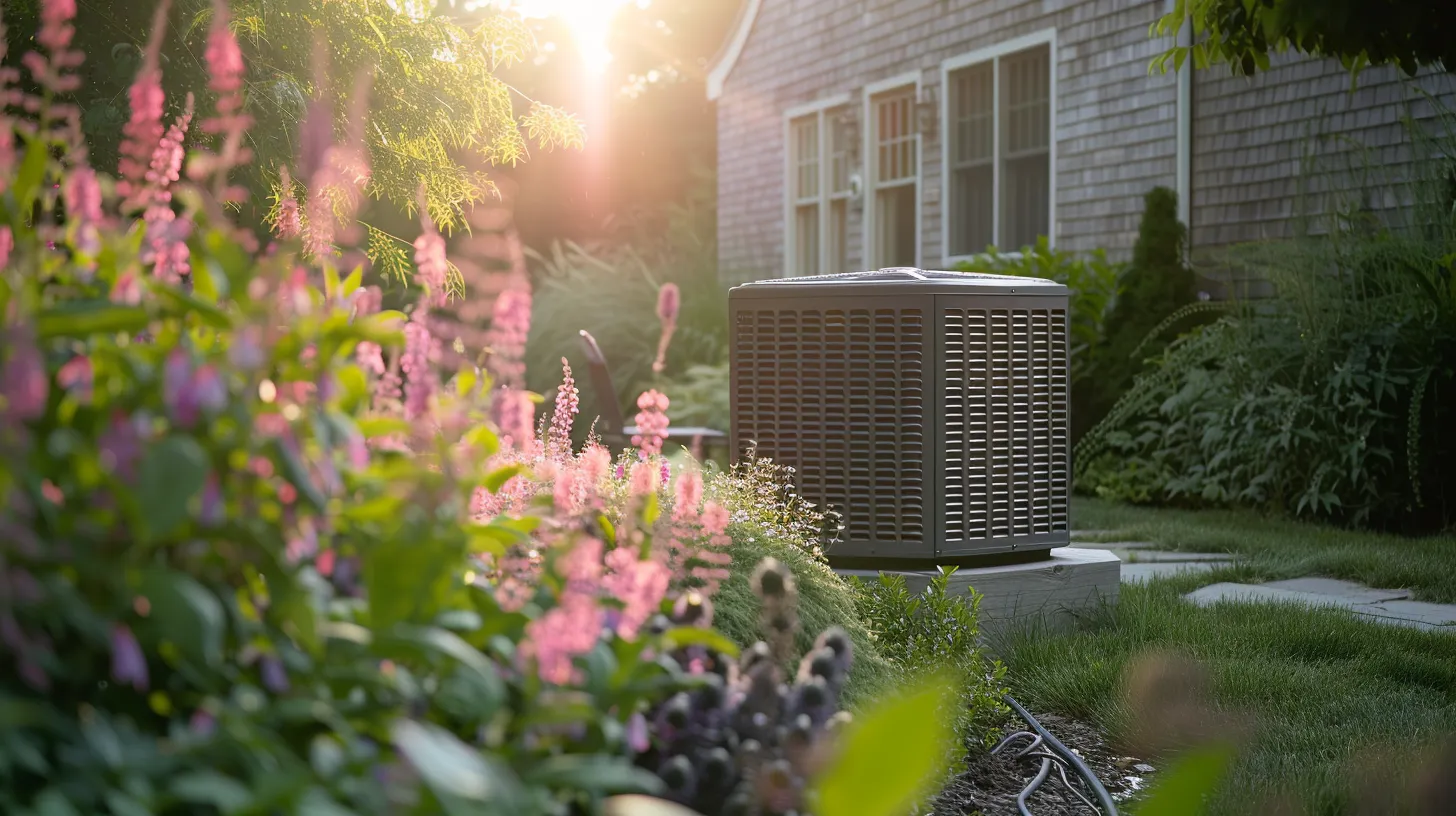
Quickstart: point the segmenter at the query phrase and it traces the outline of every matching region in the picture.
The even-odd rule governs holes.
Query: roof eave
[[[713,62],[707,78],[707,96],[710,101],[715,101],[721,97],[726,80],[733,69],[745,46],[763,0],[745,0],[728,40]]]

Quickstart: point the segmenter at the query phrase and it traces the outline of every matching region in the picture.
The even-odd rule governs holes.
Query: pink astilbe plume
[[[568,591],[563,593],[558,605],[526,626],[526,639],[521,645],[519,654],[526,660],[534,660],[540,677],[545,682],[562,685],[574,682],[580,673],[573,665],[574,658],[585,654],[593,648],[601,636],[604,622],[603,610],[591,595]]]
[[[171,206],[171,185],[179,178],[184,154],[183,142],[193,114],[193,97],[188,93],[184,110],[157,145],[145,177],[146,186],[144,196],[148,203],[144,213],[146,239],[139,260],[152,264],[155,277],[173,283],[190,272],[189,260],[190,254],[186,242],[192,224],[186,220],[178,220]]]
[[[220,200],[237,200],[242,190],[227,187],[227,175],[233,168],[250,161],[251,153],[243,144],[245,133],[252,123],[251,117],[243,112],[243,97],[241,93],[245,69],[241,49],[230,27],[230,15],[227,5],[221,0],[214,0],[212,21],[204,56],[209,72],[209,87],[217,96],[215,115],[203,121],[200,127],[204,133],[221,137],[221,146],[215,154],[199,156],[189,168],[189,176],[198,181],[212,175],[214,182],[214,194]]]
[[[309,179],[306,218],[305,251],[315,259],[333,255],[336,244],[346,244],[355,239],[355,217],[371,175],[364,133],[372,75],[365,70],[356,75],[345,142],[336,144],[333,137],[331,103],[327,95],[329,80],[326,46],[321,36],[316,39],[313,60],[315,98],[311,103],[300,135],[301,147],[299,170]]]
[[[40,11],[40,28],[35,38],[43,50],[24,53],[21,61],[43,92],[43,97],[21,97],[20,102],[25,109],[36,114],[45,137],[64,140],[68,147],[66,157],[67,162],[78,163],[84,157],[85,147],[80,131],[80,111],[74,104],[55,101],[53,97],[70,94],[80,88],[81,78],[75,71],[84,61],[84,54],[70,47],[75,33],[72,22],[76,13],[75,0],[42,0]]]
[[[660,287],[657,312],[661,326],[661,334],[653,369],[654,373],[662,373],[666,364],[666,356],[681,307],[681,297],[679,287],[673,283],[667,283]]]
[[[546,451],[548,457],[561,459],[571,456],[571,434],[575,417],[579,412],[579,391],[576,387],[571,368],[566,358],[561,359],[563,370],[563,381],[557,392],[553,417],[547,434]]]
[[[529,453],[534,445],[534,405],[526,393],[516,388],[503,388],[496,392],[493,405],[497,427],[501,432],[503,445],[509,445],[524,453]]]
[[[279,238],[285,240],[292,240],[303,233],[299,204],[293,192],[293,185],[287,166],[283,166],[280,171],[280,199],[277,219],[274,224],[274,234]]]
[[[524,355],[531,324],[532,308],[532,297],[530,289],[524,282],[520,282],[517,288],[507,289],[498,296],[494,307],[492,323],[487,336],[487,345],[492,350],[486,367],[501,386],[518,388],[523,386],[525,370]]]
[[[655,389],[645,392],[639,396],[637,403],[639,410],[635,417],[638,433],[632,437],[632,444],[640,449],[644,455],[651,456],[660,453],[664,442],[668,435],[669,422],[667,412],[671,401],[665,395]]]
[[[165,31],[170,0],[161,0],[154,13],[151,34],[143,54],[142,65],[129,89],[130,117],[123,129],[123,139],[120,147],[119,176],[116,192],[125,199],[124,207],[131,209],[145,208],[146,177],[154,154],[165,131],[162,121],[164,100],[159,63],[159,51]]]
[[[21,107],[24,95],[16,86],[20,78],[19,70],[11,66],[0,64],[0,192],[3,193],[7,189],[15,171],[17,158],[14,127],[18,124],[7,113],[7,109]],[[0,62],[1,64],[8,54],[7,28],[3,22],[3,14],[0,14]]]
[[[102,196],[96,173],[89,166],[82,166],[71,171],[65,178],[63,192],[67,207],[76,229],[76,248],[87,255],[94,255],[100,248],[99,228],[103,225]]]
[[[405,375],[404,398],[405,419],[416,420],[429,413],[430,401],[436,390],[436,375],[430,362],[438,356],[437,341],[419,320],[412,320],[405,328],[405,348],[400,360],[400,366]]]
[[[14,248],[14,239],[12,231],[9,226],[0,227],[0,270],[5,269],[9,264],[10,256]]]
[[[434,306],[444,305],[447,297],[448,266],[445,241],[435,227],[428,213],[423,185],[419,193],[420,219],[422,231],[414,243],[414,258],[419,279],[425,290],[425,303]]]

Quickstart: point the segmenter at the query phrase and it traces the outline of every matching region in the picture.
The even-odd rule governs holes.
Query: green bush
[[[1456,291],[1451,264],[1456,257],[1456,225],[1441,186],[1414,186],[1413,224],[1371,231],[1369,217],[1336,220],[1330,233],[1237,248],[1228,253],[1228,263],[1275,284],[1275,298],[1250,304],[1174,342],[1098,426],[1081,441],[1076,458],[1078,486],[1112,499],[1189,504],[1245,504],[1351,524],[1371,524],[1415,531],[1450,525],[1456,488],[1443,465],[1456,450],[1450,404],[1456,348]]]
[[[909,592],[904,576],[882,573],[877,581],[851,580],[857,613],[873,632],[884,656],[912,678],[948,672],[958,680],[961,693],[955,719],[962,743],[989,748],[1003,719],[1009,710],[1002,699],[1007,692],[1003,684],[1005,669],[998,661],[987,660],[981,648],[978,612],[981,596],[971,589],[965,595],[948,593],[949,581],[957,569],[943,567],[920,594]]]
[[[594,335],[608,362],[618,402],[630,422],[632,401],[643,391],[668,379],[681,377],[692,365],[719,365],[727,360],[727,294],[718,281],[714,213],[709,187],[673,212],[664,231],[657,235],[634,235],[635,242],[589,250],[575,245],[553,247],[550,256],[539,256],[534,285],[532,329],[526,353],[529,386],[541,393],[552,387],[563,355],[579,373],[586,373],[578,332],[585,329]],[[681,311],[662,377],[652,371],[660,334],[657,306],[659,289],[666,283],[676,283],[681,293]],[[671,415],[675,424],[689,424],[678,417],[688,396],[673,392]],[[596,402],[587,400],[588,416],[596,416]]]

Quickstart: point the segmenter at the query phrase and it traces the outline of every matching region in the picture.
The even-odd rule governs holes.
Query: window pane
[[[794,236],[795,242],[795,268],[789,271],[791,275],[811,275],[819,273],[819,207],[815,204],[796,207]]]
[[[1038,237],[1049,233],[1049,208],[1052,173],[1049,148],[1051,143],[1050,48],[1039,46],[1002,59],[1000,65],[1001,99],[1001,129],[1000,226],[999,245],[1006,250],[1014,250],[1034,243]]]
[[[876,130],[874,136],[877,147],[876,154],[877,164],[874,178],[879,182],[914,180],[918,158],[916,151],[916,135],[912,126],[913,104],[913,89],[876,97],[874,102]]]
[[[993,233],[993,164],[987,162],[957,169],[952,172],[950,209],[947,216],[950,230],[950,254],[955,255],[966,255],[984,252],[987,248],[995,243]]]
[[[795,119],[791,125],[791,157],[792,165],[795,169],[795,177],[793,189],[795,197],[799,199],[813,198],[819,196],[819,142],[818,115]]]
[[[1013,250],[1034,244],[1037,238],[1048,233],[1049,203],[1049,154],[1043,154],[1007,161],[1002,182],[1005,203],[1002,230],[1004,238],[1001,248]]]
[[[988,62],[956,71],[950,75],[951,128],[950,133],[952,162],[956,164],[989,160],[993,151],[993,64]]]
[[[916,198],[914,185],[902,185],[878,190],[875,199],[876,232],[875,237],[875,264],[877,268],[901,266],[914,266],[916,261]]]
[[[826,125],[829,129],[830,155],[830,193],[846,192],[849,190],[849,149],[844,122],[847,112],[841,108],[826,114]]]
[[[848,224],[848,201],[842,198],[831,201],[830,206],[828,260],[829,266],[825,273],[832,274],[851,271],[846,268]]]

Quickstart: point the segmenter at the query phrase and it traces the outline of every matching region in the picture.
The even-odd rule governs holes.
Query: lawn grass
[[[1456,635],[1395,627],[1362,620],[1345,611],[1284,604],[1223,604],[1203,609],[1184,602],[1180,595],[1201,585],[1228,580],[1255,581],[1319,574],[1359,581],[1377,587],[1408,587],[1428,601],[1456,601],[1456,538],[1412,540],[1307,525],[1237,512],[1185,512],[1123,507],[1097,501],[1077,501],[1073,507],[1076,528],[1115,531],[1107,540],[1143,540],[1186,551],[1236,552],[1248,557],[1243,565],[1122,587],[1117,607],[1095,614],[1074,632],[1010,631],[995,644],[995,651],[1007,662],[1012,693],[1032,707],[1085,719],[1100,725],[1117,744],[1133,734],[1133,714],[1125,704],[1121,686],[1128,665],[1147,652],[1172,652],[1199,660],[1208,670],[1214,707],[1252,724],[1236,764],[1209,803],[1210,815],[1259,815],[1272,796],[1285,796],[1309,814],[1396,813],[1392,802],[1357,811],[1357,798],[1370,793],[1370,777],[1393,786],[1417,765],[1413,757],[1435,741],[1456,733]]]
[[[1176,581],[1159,581],[1147,586],[1124,586],[1116,609],[1105,612],[1081,631],[1060,635],[1025,631],[1009,633],[997,649],[1009,665],[1011,690],[1024,704],[1097,722],[1116,743],[1129,736],[1133,724],[1120,689],[1126,665],[1148,651],[1173,651],[1201,661],[1208,668],[1216,709],[1249,718],[1254,727],[1233,770],[1210,803],[1209,813],[1243,816],[1260,813],[1259,804],[1275,793],[1288,795],[1313,814],[1351,813],[1352,779],[1360,769],[1381,766],[1412,767],[1402,757],[1456,731],[1456,636],[1367,623],[1339,610],[1319,610],[1289,605],[1229,604],[1200,609],[1182,601]]]
[[[1072,519],[1077,529],[1109,531],[1093,540],[1114,541],[1151,541],[1170,549],[1194,552],[1229,552],[1246,556],[1246,564],[1196,577],[1194,586],[1225,580],[1257,582],[1318,575],[1355,581],[1374,587],[1411,589],[1416,599],[1441,603],[1456,603],[1456,536],[1447,535],[1416,539],[1336,528],[1268,517],[1245,511],[1186,511],[1143,508],[1078,497],[1072,504]]]

